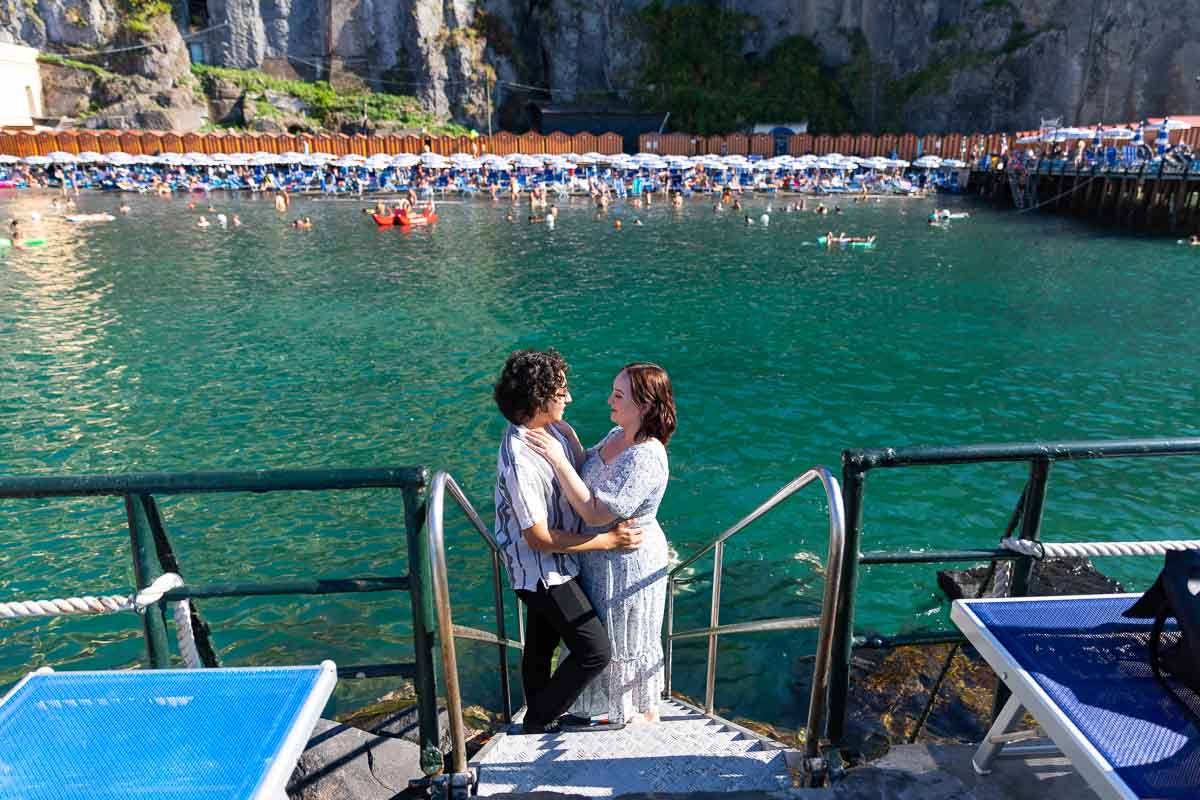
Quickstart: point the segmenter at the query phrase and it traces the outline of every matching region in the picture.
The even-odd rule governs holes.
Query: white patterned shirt
[[[523,531],[542,521],[549,529],[575,533],[581,533],[583,523],[565,497],[551,466],[541,455],[529,448],[522,436],[526,426],[509,424],[502,438],[498,454],[497,467],[495,536],[501,551],[513,590],[536,591],[539,584],[549,587],[566,583],[579,573],[579,563],[574,555],[537,551],[525,542]],[[582,465],[576,464],[568,439],[551,425],[545,429],[561,443],[576,469]]]

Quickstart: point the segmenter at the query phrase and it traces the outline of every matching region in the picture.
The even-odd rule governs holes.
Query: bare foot
[[[634,714],[626,720],[626,725],[635,725],[644,724],[649,721],[645,715],[641,714]]]

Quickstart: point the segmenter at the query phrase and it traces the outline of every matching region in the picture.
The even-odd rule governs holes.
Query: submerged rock
[[[1034,596],[1050,596],[1084,594],[1107,594],[1124,592],[1122,584],[1100,572],[1088,558],[1048,558],[1034,562],[1028,594]],[[991,569],[987,564],[964,570],[943,570],[938,572],[938,585],[949,599],[1009,596],[1014,561],[996,562],[995,574],[989,577]]]

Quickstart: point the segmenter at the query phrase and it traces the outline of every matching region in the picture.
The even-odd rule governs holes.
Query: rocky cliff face
[[[848,97],[864,127],[902,127],[913,131],[1029,128],[1045,117],[1062,117],[1064,124],[1126,120],[1165,113],[1184,113],[1200,105],[1200,0],[1188,0],[1169,6],[1125,0],[723,0],[719,7],[752,15],[742,46],[748,59],[764,55],[791,35],[813,39],[828,67],[854,66],[858,77]],[[529,98],[600,106],[626,102],[637,83],[649,44],[639,13],[648,0],[208,0],[206,25],[216,27],[198,37],[213,64],[367,84],[383,91],[416,96],[429,111],[483,129],[490,120],[509,128],[523,125]],[[104,49],[122,39],[122,20],[115,4],[100,0],[11,0],[0,7],[0,37],[49,50]],[[187,28],[185,2],[175,0],[176,21]],[[183,43],[172,41],[163,49],[183,54]],[[179,68],[164,58],[161,69]]]

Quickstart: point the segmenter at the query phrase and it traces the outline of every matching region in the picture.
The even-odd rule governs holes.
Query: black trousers
[[[547,724],[566,711],[590,681],[606,667],[611,659],[611,647],[608,634],[586,595],[574,579],[549,588],[539,583],[537,591],[517,590],[517,594],[526,606],[526,638],[522,661],[522,680],[527,708],[525,721],[535,724]],[[570,650],[569,656],[559,661],[557,668],[551,676],[550,668],[554,652],[561,642]]]

